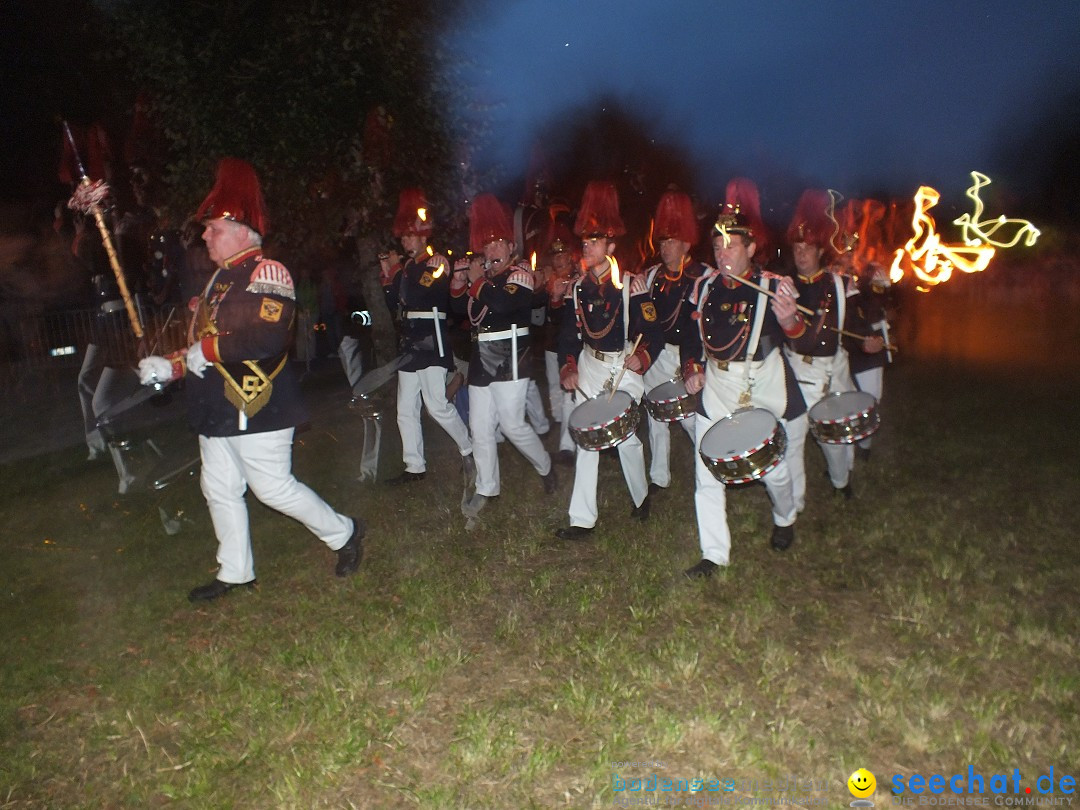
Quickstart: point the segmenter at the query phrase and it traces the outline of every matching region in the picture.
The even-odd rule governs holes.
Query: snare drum
[[[644,404],[650,416],[658,422],[673,422],[687,419],[695,414],[697,405],[697,395],[687,393],[683,380],[670,380],[654,387],[645,395]]]
[[[810,432],[819,442],[831,444],[849,444],[862,440],[877,431],[880,425],[880,418],[877,412],[877,401],[873,395],[860,391],[831,393],[811,407],[808,414]]]
[[[699,448],[699,454],[716,479],[726,484],[740,484],[759,479],[777,466],[783,458],[787,442],[786,431],[770,411],[760,408],[739,410],[716,422],[703,436]]]
[[[575,407],[569,416],[569,432],[576,445],[585,450],[598,451],[614,447],[629,438],[636,430],[640,416],[640,412],[634,399],[626,391],[616,391],[609,401],[607,392],[585,401]]]

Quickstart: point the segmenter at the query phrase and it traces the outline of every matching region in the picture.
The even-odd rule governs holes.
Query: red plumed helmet
[[[792,244],[803,242],[828,250],[837,227],[831,215],[832,202],[827,192],[820,189],[808,189],[803,192],[797,205],[796,210],[787,232],[787,241]]]
[[[433,220],[432,213],[424,192],[418,188],[407,188],[400,191],[398,209],[392,227],[392,233],[397,238],[411,234],[429,237],[433,230]]]
[[[215,185],[197,210],[196,219],[203,221],[214,219],[227,219],[247,226],[261,235],[265,235],[268,223],[266,208],[257,174],[251,164],[239,158],[224,158],[218,164]]]
[[[691,200],[687,194],[677,191],[668,191],[660,199],[656,212],[653,234],[657,240],[674,239],[693,245],[698,242],[698,230]]]
[[[757,245],[759,252],[764,251],[768,239],[760,211],[760,198],[758,189],[754,181],[747,178],[734,178],[727,184],[724,203],[714,226],[713,234],[742,235],[750,237]]]
[[[602,237],[613,238],[626,234],[626,229],[619,212],[619,203],[617,190],[613,183],[602,181],[591,181],[586,187],[574,227],[574,233],[582,237]]]
[[[567,252],[574,253],[577,242],[569,226],[564,222],[552,216],[543,238],[543,250],[553,255]]]
[[[500,239],[514,243],[514,234],[510,214],[500,201],[492,194],[486,193],[477,196],[469,210],[470,226],[470,249],[475,253],[481,253],[487,244]]]

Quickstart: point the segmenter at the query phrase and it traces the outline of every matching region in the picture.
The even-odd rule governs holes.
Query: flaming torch
[[[69,208],[91,214],[96,224],[128,316],[133,333],[139,339],[143,339],[144,333],[109,231],[102,210],[102,204],[110,191],[105,181],[91,181],[84,168],[69,126],[65,120],[63,124],[65,135],[72,151],[80,178],[79,184],[68,203]]]

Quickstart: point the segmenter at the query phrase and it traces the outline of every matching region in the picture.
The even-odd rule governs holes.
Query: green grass
[[[734,779],[737,797],[780,795],[760,788],[764,780],[795,777],[826,782],[812,793],[834,808],[847,806],[846,776],[860,766],[876,773],[878,806],[888,805],[891,774],[1010,771],[1073,773],[1080,746],[1079,553],[1075,542],[1080,444],[1062,404],[1076,401],[1078,382],[1019,384],[943,367],[901,365],[891,370],[871,462],[856,467],[854,502],[833,500],[817,449],[808,447],[809,502],[792,549],[781,556],[768,549],[768,498],[760,486],[729,493],[733,564],[708,582],[687,582],[680,571],[698,559],[689,443],[675,432],[673,488],[658,498],[649,523],[635,523],[616,459],[601,459],[600,525],[587,543],[565,544],[551,533],[565,522],[572,475],[563,471],[558,497],[546,498],[536,475],[510,447],[502,447],[503,493],[470,534],[458,510],[460,480],[455,450],[435,425],[425,425],[430,471],[425,482],[400,488],[358,483],[361,424],[343,402],[334,404],[295,448],[295,472],[339,509],[369,521],[367,555],[359,575],[343,582],[332,577],[332,555],[298,525],[252,501],[251,510],[259,588],[203,606],[188,605],[185,593],[213,576],[214,540],[195,478],[159,491],[117,497],[111,467],[87,465],[76,449],[5,467],[0,497],[6,520],[0,550],[3,662],[0,666],[0,807],[470,808],[611,806],[614,778]],[[383,476],[399,469],[392,419],[384,431]],[[181,534],[169,537],[161,527],[157,508],[185,517]],[[662,762],[664,767],[614,767],[626,761]]]

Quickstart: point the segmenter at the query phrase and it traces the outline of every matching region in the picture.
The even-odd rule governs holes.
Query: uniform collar
[[[826,270],[823,268],[819,268],[815,273],[808,277],[801,274],[798,275],[798,279],[804,283],[810,284],[817,281],[825,274]]]
[[[259,256],[261,253],[261,246],[251,246],[237,253],[225,260],[222,266],[225,269],[230,269],[235,267],[252,258]]]
[[[722,279],[724,286],[728,289],[734,289],[738,286],[743,286],[731,278],[732,274],[722,274]],[[754,270],[753,264],[747,268],[747,270],[741,274],[737,274],[738,277],[745,280],[750,278]]]

